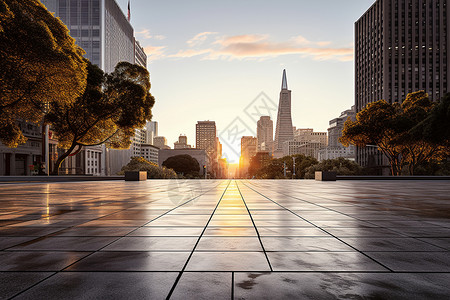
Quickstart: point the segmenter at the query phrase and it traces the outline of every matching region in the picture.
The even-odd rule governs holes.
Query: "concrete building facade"
[[[177,142],[174,142],[174,149],[181,149],[192,148],[191,145],[187,144],[187,136],[183,135],[180,135]]]
[[[159,148],[159,149],[163,149],[167,148],[167,139],[163,136],[155,136],[153,139],[153,145]]]
[[[147,144],[142,144],[141,147],[141,154],[140,156],[153,163],[158,164],[159,162],[159,148],[153,145]]]
[[[206,150],[211,157],[217,157],[217,140],[216,125],[214,121],[198,121],[196,125],[196,148]]]
[[[291,114],[291,91],[288,89],[286,73],[286,70],[283,70],[282,84],[280,94],[276,127],[275,135],[274,148],[274,156],[277,158],[282,156],[284,142],[289,141],[293,139],[293,130]]]
[[[327,147],[328,140],[326,132],[314,132],[314,130],[310,128],[305,129],[296,129],[293,140],[288,141],[284,142],[283,147],[283,156],[293,155],[298,154],[302,154],[307,156],[311,156],[318,159],[318,153],[320,149]]]
[[[273,150],[273,122],[270,117],[271,116],[261,116],[259,120],[257,122],[257,131],[258,151],[266,151],[272,154]]]
[[[333,159],[341,157],[351,160],[355,160],[356,151],[356,147],[352,145],[348,147],[344,147],[339,141],[339,139],[342,135],[342,131],[344,127],[344,124],[349,117],[352,121],[355,121],[356,117],[355,107],[353,105],[352,108],[343,112],[342,112],[340,116],[329,121],[328,136],[328,145],[326,148],[319,150],[318,160],[320,161],[328,159]]]
[[[449,44],[450,40],[448,9],[446,0],[378,0],[355,22],[355,98],[356,114],[360,111],[369,103],[382,99],[390,103],[403,101],[408,93],[423,90],[427,92],[431,100],[437,100],[450,90],[450,82],[448,76],[448,70],[450,62]],[[357,148],[357,162],[363,166],[377,168],[379,173],[386,173],[388,166],[387,160],[375,147]]]

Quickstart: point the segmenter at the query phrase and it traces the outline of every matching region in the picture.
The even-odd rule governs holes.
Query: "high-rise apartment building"
[[[196,125],[196,149],[202,149],[207,151],[208,155],[215,159],[217,156],[217,152],[216,137],[217,139],[216,130],[216,125],[214,121],[198,121]]]
[[[126,61],[132,63],[136,62],[135,53],[135,46],[134,31],[132,27],[118,5],[115,0],[41,0],[48,10],[52,12],[64,22],[70,31],[70,35],[76,40],[76,43],[86,51],[85,57],[89,59],[92,63],[97,65],[105,72],[112,72],[119,61]]]
[[[377,0],[361,17],[355,24],[355,100],[356,112],[360,111],[369,103],[382,99],[391,103],[403,101],[408,93],[420,90],[427,91],[431,100],[437,100],[450,90],[450,82],[448,76],[448,70],[450,63],[449,43],[450,39],[449,27],[450,21],[448,14],[447,0]],[[375,147],[357,148],[357,161],[363,166],[382,166],[387,165],[387,161]]]
[[[146,125],[146,139],[145,143],[153,145],[153,141],[154,137],[158,136],[158,122],[154,121],[148,121]]]
[[[266,151],[270,153],[272,153],[273,149],[272,150],[273,144],[273,122],[270,117],[271,116],[261,116],[259,120],[257,122],[257,129],[258,151]]]
[[[275,133],[274,152],[274,156],[278,158],[282,156],[284,142],[294,139],[293,130],[291,114],[291,91],[288,89],[286,73],[286,70],[283,70],[282,83],[280,94],[278,110],[276,129]]]

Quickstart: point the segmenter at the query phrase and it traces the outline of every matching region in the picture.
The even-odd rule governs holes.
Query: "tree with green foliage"
[[[295,171],[296,175],[292,178],[299,179],[306,178],[305,175],[308,168],[318,163],[317,159],[311,156],[306,156],[302,154],[295,154],[297,155],[288,156],[286,160],[287,164],[287,168],[293,173],[293,159],[295,156]]]
[[[414,132],[419,134],[423,136],[423,138],[432,143],[440,144],[450,148],[450,93],[447,93],[433,108],[427,118],[425,119],[414,128]]]
[[[288,177],[291,178],[304,178],[305,172],[307,168],[313,165],[319,163],[314,157],[297,154],[298,155],[286,156],[281,158],[275,159],[271,159],[267,161],[262,164],[252,163],[252,159],[249,168],[251,171],[250,176],[260,179],[282,179],[286,178],[284,175],[284,163],[286,163],[286,169],[289,174]],[[296,159],[295,164],[295,171],[296,175],[293,177],[293,156]]]
[[[67,28],[60,20],[56,18],[37,0],[0,0],[0,141],[11,148],[27,141],[17,123],[17,119],[37,123],[41,121],[50,101],[62,104],[70,104],[83,93],[86,83],[86,64],[82,56],[85,52],[76,45],[74,39],[70,36]]]
[[[391,168],[391,174],[395,176],[400,174],[404,159],[404,149],[393,141],[398,135],[398,121],[397,117],[402,109],[398,103],[390,104],[384,100],[380,100],[375,102],[370,103],[356,115],[356,122],[349,119],[345,122],[344,127],[340,141],[344,146],[355,145],[359,147],[364,147],[372,145],[376,145],[381,152],[388,158]]]
[[[184,155],[177,155],[167,158],[162,164],[164,167],[172,169],[177,173],[185,175],[199,175],[200,168],[199,164],[197,160],[191,156],[187,154],[182,154]]]
[[[434,110],[436,104],[429,100],[428,94],[423,91],[418,91],[407,95],[406,99],[401,104],[397,103],[390,104],[383,100],[370,103],[361,111],[356,115],[356,121],[347,120],[344,126],[343,134],[340,140],[345,146],[352,144],[360,147],[364,147],[368,145],[376,145],[389,160],[391,167],[391,174],[395,176],[401,175],[402,169],[404,165],[408,165],[409,175],[414,175],[414,171],[417,166],[430,161],[444,158],[447,152],[444,140],[437,140],[427,139],[424,130],[418,130],[417,126],[422,123],[422,128],[426,128],[427,121]]]
[[[408,94],[406,98],[402,103],[402,112],[398,117],[399,134],[394,141],[398,144],[405,148],[405,156],[404,160],[408,167],[410,175],[414,175],[416,167],[432,160],[441,160],[445,158],[447,153],[446,148],[442,143],[446,140],[444,139],[433,141],[429,139],[421,132],[416,130],[416,126],[426,120],[429,116],[436,104],[428,98],[428,94],[423,91]]]
[[[64,104],[57,102],[51,102],[49,112],[46,117],[46,121],[50,124],[58,140],[58,147],[66,149],[65,153],[59,157],[54,166],[52,174],[56,175],[62,162],[72,153],[76,153],[84,146],[92,146],[104,144],[111,148],[120,149],[128,148],[135,133],[135,129],[142,128],[151,117],[151,109],[154,104],[154,98],[149,91],[151,86],[148,71],[143,67],[125,62],[119,63],[111,74],[106,75],[96,66],[88,62],[88,82],[84,93],[72,103]]]
[[[257,152],[255,155],[250,158],[250,161],[248,169],[248,173],[250,177],[250,178],[255,177],[256,177],[258,171],[269,164],[272,159],[268,152]]]
[[[177,179],[177,174],[173,170],[163,167],[159,167],[156,163],[150,162],[145,159],[141,157],[132,157],[130,161],[127,165],[122,168],[118,175],[124,175],[128,171],[147,171],[147,179]]]
[[[336,172],[337,175],[358,175],[362,174],[362,168],[356,163],[347,159],[343,158],[332,159],[324,160],[321,162],[309,167],[305,171],[305,178],[310,179],[315,179],[315,171],[331,171]]]

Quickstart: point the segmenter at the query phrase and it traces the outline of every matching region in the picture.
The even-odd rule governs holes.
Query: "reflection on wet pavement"
[[[151,180],[146,182],[98,182],[0,185],[0,299],[61,299],[93,299],[97,298],[120,299],[333,299],[340,298],[363,299],[401,299],[446,298],[450,293],[450,199],[447,181],[371,181],[319,182],[304,180],[235,181],[231,180]]]

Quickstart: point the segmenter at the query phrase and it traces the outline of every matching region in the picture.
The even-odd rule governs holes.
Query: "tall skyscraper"
[[[283,143],[290,140],[294,138],[292,121],[291,114],[291,92],[288,88],[286,74],[286,70],[283,70],[282,84],[280,94],[278,110],[276,129],[275,135],[274,150],[274,157],[281,157],[283,152]]]
[[[216,134],[216,125],[214,121],[198,121],[196,125],[196,148],[206,150],[208,154],[211,158],[215,159],[217,155]]]
[[[408,93],[420,90],[427,91],[431,100],[437,100],[450,90],[450,82],[448,76],[448,70],[450,63],[449,45],[450,41],[449,33],[450,21],[448,15],[447,0],[377,0],[361,17],[355,24],[355,100],[356,112],[360,111],[369,103],[382,99],[391,103],[403,101]],[[363,167],[376,166],[381,173],[381,166],[387,165],[387,161],[375,147],[357,148],[357,160]]]
[[[153,145],[153,141],[154,137],[158,136],[158,122],[156,121],[148,121],[146,125],[146,139],[145,143]]]
[[[261,116],[257,123],[257,136],[258,146],[257,150],[260,151],[267,151],[272,154],[273,148],[272,150],[273,144],[273,122],[270,118],[270,116]]]
[[[118,62],[123,61],[134,63],[140,60],[136,59],[135,50],[136,45],[134,37],[134,31],[132,27],[118,5],[115,0],[41,0],[48,10],[52,12],[64,22],[70,31],[70,35],[76,40],[76,43],[86,51],[85,57],[89,59],[92,63],[97,65],[106,72],[112,72]]]

